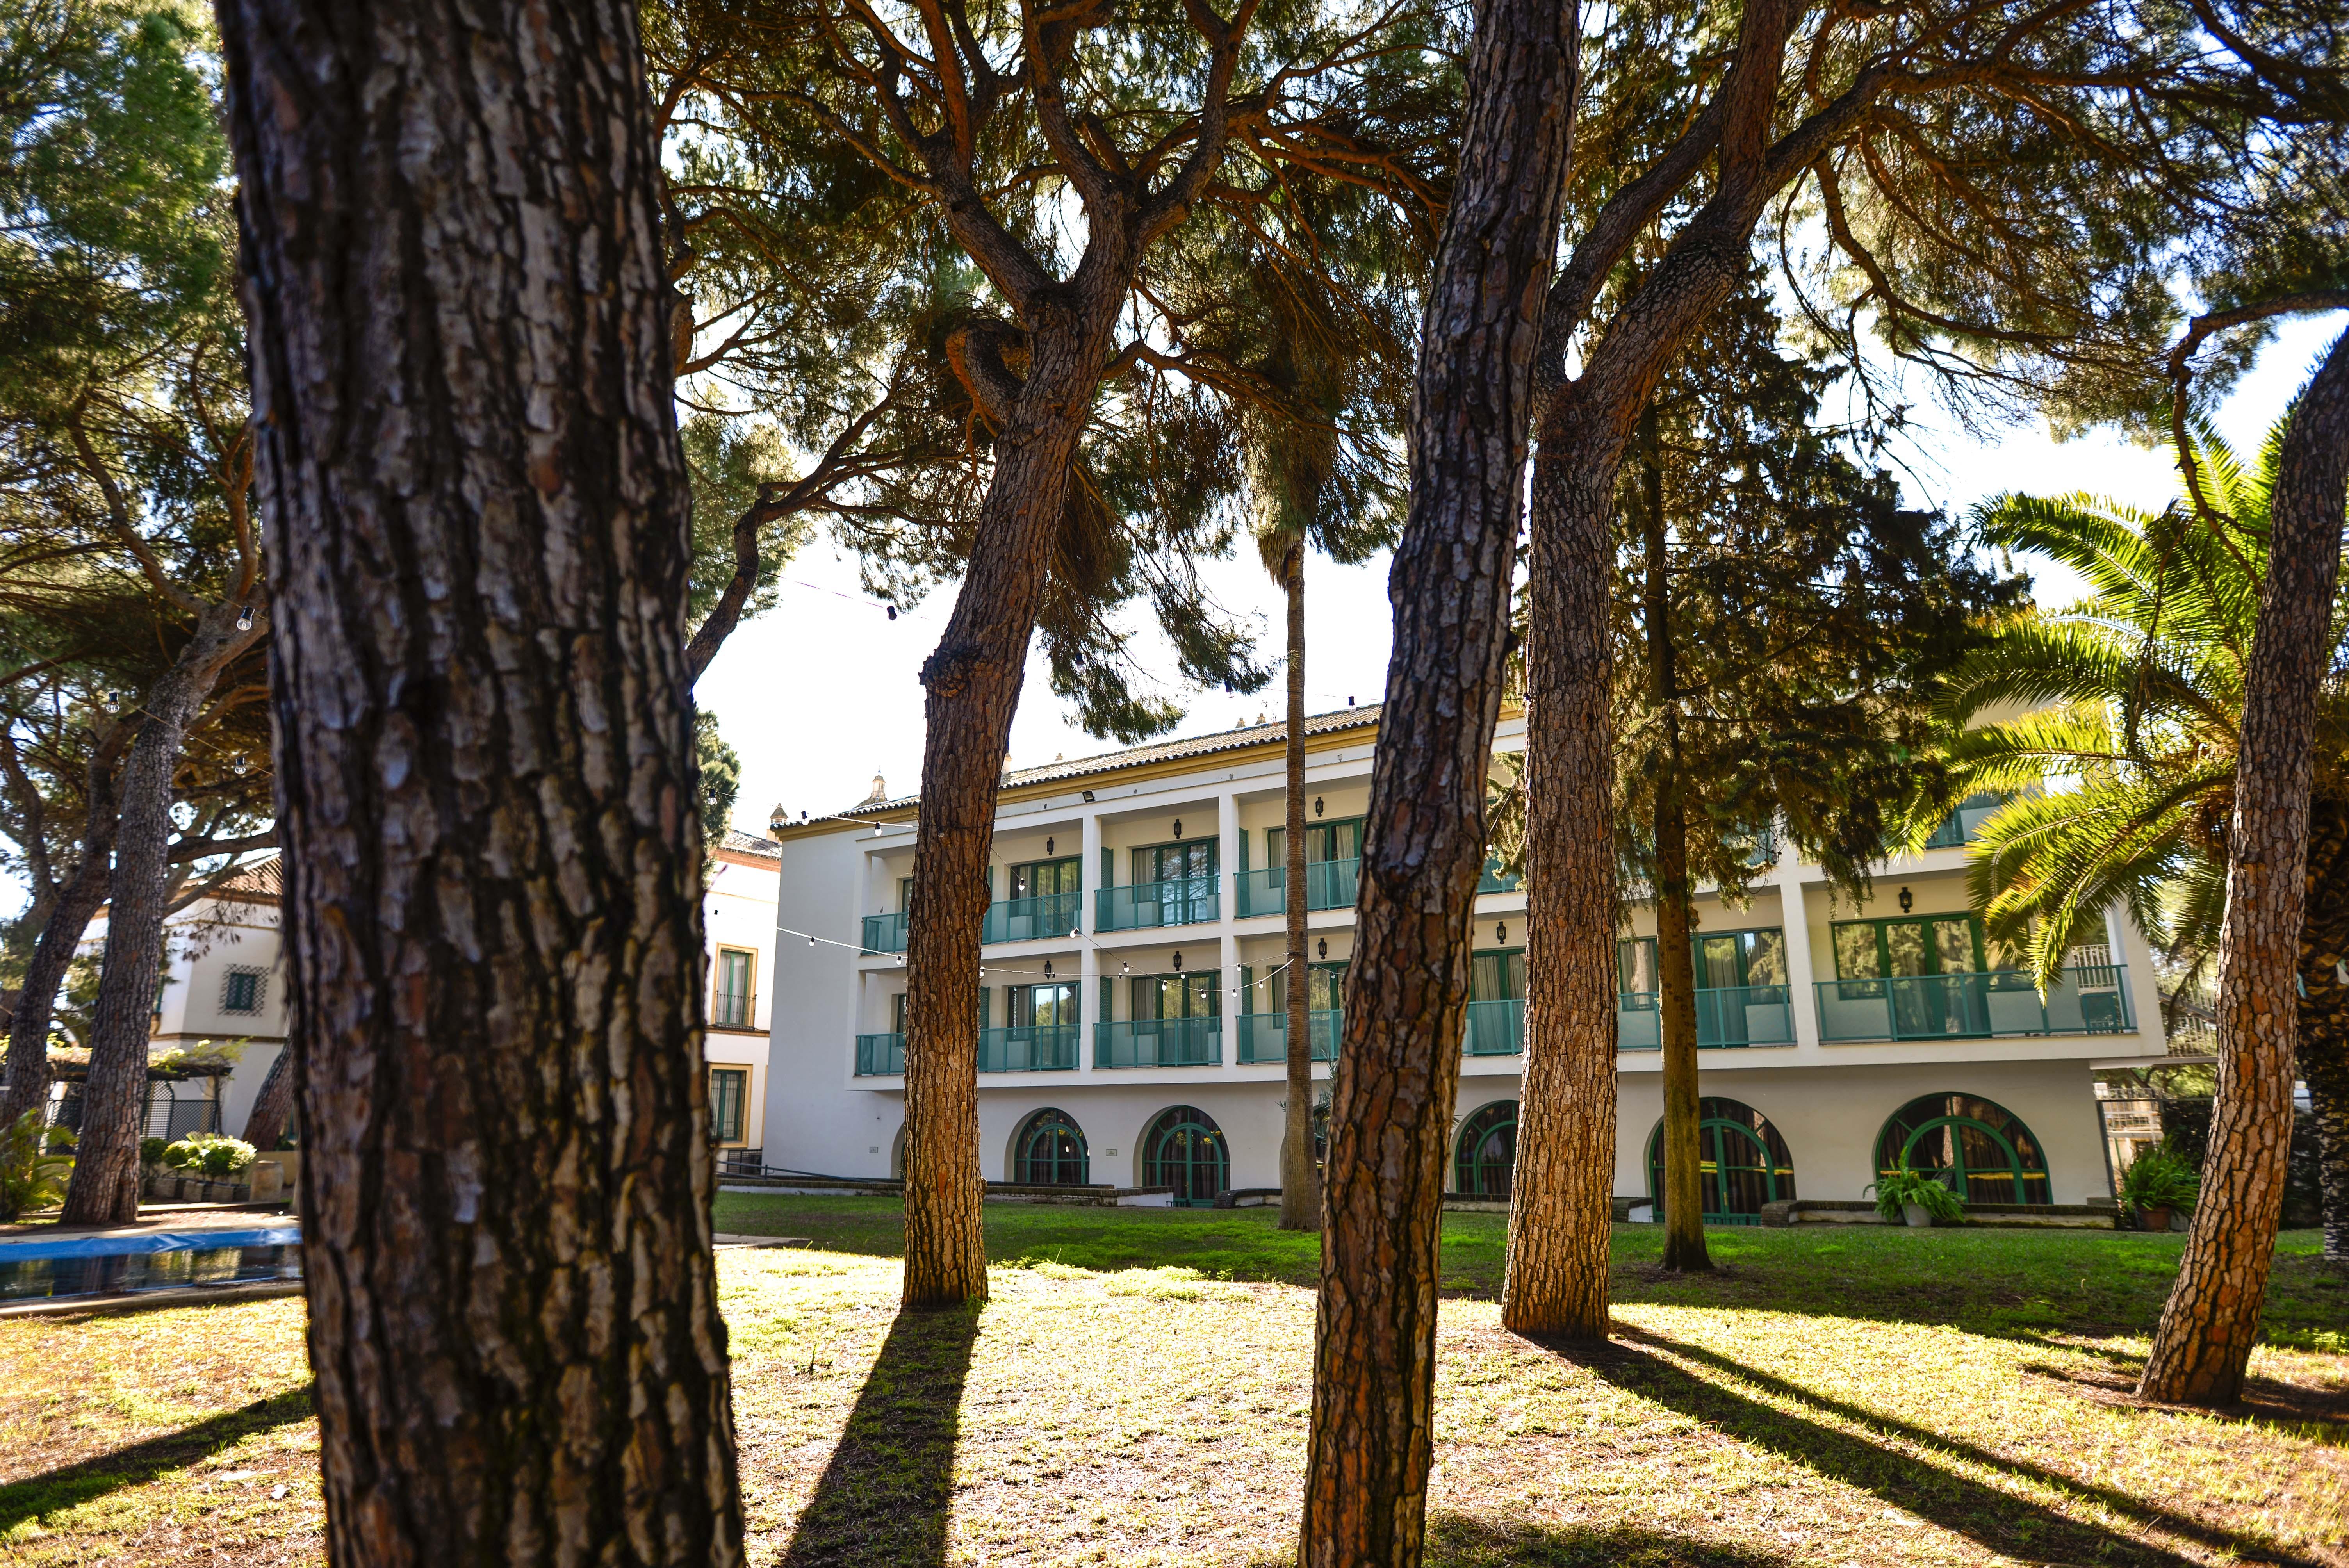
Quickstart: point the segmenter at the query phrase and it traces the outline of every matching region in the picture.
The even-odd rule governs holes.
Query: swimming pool
[[[129,1236],[76,1236],[0,1242],[0,1303],[65,1297],[109,1295],[168,1289],[212,1287],[301,1277],[299,1226],[290,1224],[236,1230],[158,1232]]]

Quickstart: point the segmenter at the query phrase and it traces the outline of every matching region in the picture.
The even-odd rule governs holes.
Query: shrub
[[[42,1111],[27,1110],[16,1123],[0,1133],[0,1222],[13,1221],[23,1214],[61,1202],[74,1164],[70,1155],[48,1151],[58,1146],[57,1134],[63,1134],[62,1148],[70,1150],[73,1140],[69,1130],[57,1129],[45,1138]]]
[[[171,1144],[162,1151],[162,1161],[168,1166],[213,1179],[232,1178],[246,1171],[254,1163],[257,1153],[254,1146],[242,1140],[215,1134],[194,1133]]]
[[[140,1161],[142,1166],[153,1166],[162,1161],[167,1140],[158,1137],[141,1139],[140,1146]]]
[[[2158,1208],[2189,1211],[2199,1199],[2199,1175],[2193,1164],[2166,1142],[2157,1143],[2140,1152],[2123,1174],[2118,1197],[2121,1209],[2135,1212]]]
[[[1863,1196],[1871,1190],[1877,1192],[1877,1210],[1887,1222],[1902,1222],[1905,1205],[1914,1204],[1923,1208],[1936,1220],[1955,1220],[1962,1217],[1964,1205],[1961,1200],[1935,1175],[1914,1171],[1904,1159],[1899,1170],[1885,1175],[1863,1190]]]

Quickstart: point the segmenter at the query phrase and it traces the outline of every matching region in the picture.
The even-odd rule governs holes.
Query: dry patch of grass
[[[2262,1401],[2251,1418],[2140,1408],[2122,1396],[2146,1346],[2137,1330],[2086,1331],[2022,1299],[1995,1322],[1956,1324],[1765,1305],[1772,1274],[1817,1274],[1873,1260],[1790,1233],[1716,1281],[1662,1279],[1623,1293],[1616,1340],[1598,1351],[1535,1345],[1503,1331],[1488,1298],[1457,1295],[1443,1304],[1431,1561],[1455,1565],[1635,1563],[1647,1568],[1761,1568],[1771,1564],[2349,1563],[2349,1358],[2296,1331],[2254,1357]],[[1180,1246],[1149,1258],[1146,1238],[1182,1233],[1162,1222],[1133,1229],[1143,1255],[1096,1269],[1040,1253],[994,1268],[991,1302],[978,1312],[899,1315],[897,1261],[874,1252],[734,1252],[720,1256],[754,1563],[1268,1563],[1285,1560],[1295,1529],[1310,1374],[1311,1292],[1277,1278],[1223,1278]],[[33,1563],[316,1561],[319,1517],[297,1299],[117,1317],[0,1324],[0,1557]]]

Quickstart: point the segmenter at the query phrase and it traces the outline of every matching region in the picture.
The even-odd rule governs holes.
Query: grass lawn
[[[2226,1418],[2134,1406],[2126,1398],[2183,1239],[2093,1233],[1807,1229],[1711,1232],[1718,1275],[1662,1276],[1655,1231],[1617,1231],[1617,1339],[1601,1351],[1540,1346],[1501,1331],[1493,1302],[1504,1242],[1500,1216],[1447,1217],[1431,1560],[1446,1564],[1678,1564],[2349,1563],[2349,1276],[2317,1261],[2313,1233],[2283,1238],[2251,1407]],[[814,1237],[817,1250],[732,1252],[720,1256],[755,1563],[1277,1563],[1293,1532],[1309,1378],[1316,1239],[1275,1233],[1270,1210],[1217,1213],[988,1206],[993,1300],[979,1313],[897,1317],[897,1215],[891,1201],[722,1195],[719,1229]],[[109,1317],[0,1321],[0,1557],[13,1563],[316,1562],[320,1516],[298,1298]]]

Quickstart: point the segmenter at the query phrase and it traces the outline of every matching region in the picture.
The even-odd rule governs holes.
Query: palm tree
[[[1988,543],[2042,552],[2087,578],[2090,596],[2062,613],[2020,615],[1959,670],[1941,715],[1951,727],[1947,788],[1914,803],[1904,822],[1910,848],[1918,847],[1953,800],[1989,790],[2015,797],[1982,825],[1970,875],[1988,937],[2022,954],[2043,987],[2060,976],[2069,953],[2118,904],[2176,954],[2215,955],[2225,903],[2241,716],[2269,536],[2269,511],[2288,417],[2272,428],[2255,465],[2247,466],[2206,421],[2194,424],[2190,453],[2201,491],[2152,513],[2090,495],[1994,497],[1978,513]],[[2349,954],[2349,697],[2337,658],[2318,698],[2307,866],[2307,907],[2300,950],[2299,1065],[2313,1100],[2320,1140],[2327,1256],[2349,1256],[2349,986],[2340,966]],[[2330,646],[2341,650],[2349,617],[2335,604]]]

